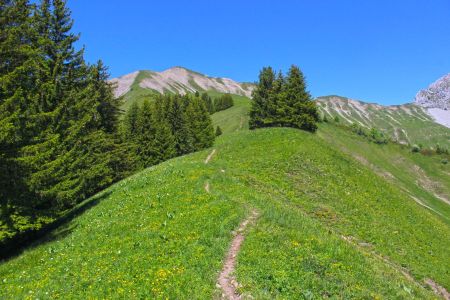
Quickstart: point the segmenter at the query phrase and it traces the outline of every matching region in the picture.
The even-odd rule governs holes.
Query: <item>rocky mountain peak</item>
[[[415,98],[414,103],[425,108],[436,108],[446,110],[450,110],[450,73],[439,79],[433,83],[426,89],[422,90],[418,92]]]

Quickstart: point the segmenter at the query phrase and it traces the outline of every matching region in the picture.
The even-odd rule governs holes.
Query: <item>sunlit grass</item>
[[[433,294],[421,284],[424,278],[430,278],[449,288],[450,277],[446,264],[449,260],[449,227],[438,217],[409,199],[399,188],[376,175],[368,168],[331,146],[319,136],[292,129],[267,129],[254,131],[242,131],[220,137],[215,145],[216,153],[207,165],[203,162],[210,150],[178,158],[146,170],[119,183],[104,192],[99,203],[55,232],[49,241],[44,241],[0,266],[0,298],[131,298],[207,299],[219,295],[215,283],[232,236],[232,232],[251,209],[260,211],[260,218],[248,233],[238,258],[237,279],[242,285],[239,291],[259,298],[320,298],[327,297],[350,298],[432,298]],[[404,275],[378,258],[373,253],[389,258],[395,265],[402,266],[412,274],[416,282],[409,281]],[[347,242],[343,237],[367,245],[362,248]],[[210,195],[204,191],[205,181],[210,183]]]

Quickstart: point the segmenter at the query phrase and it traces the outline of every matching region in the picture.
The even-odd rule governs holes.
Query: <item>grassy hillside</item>
[[[391,106],[383,106],[376,104],[368,103],[337,96],[326,96],[317,99],[318,105],[323,115],[330,119],[339,118],[340,123],[347,124],[355,123],[367,129],[374,127],[382,130],[395,140],[401,143],[410,144],[421,144],[434,147],[437,143],[450,149],[450,129],[436,123],[432,119],[421,107],[410,104]]]
[[[214,128],[216,128],[216,126],[220,126],[224,134],[227,134],[239,130],[243,130],[248,129],[248,123],[249,119],[248,114],[251,104],[250,99],[243,96],[232,95],[234,101],[234,105],[230,108],[213,114],[212,117]],[[217,97],[223,94],[215,92],[208,92],[209,95],[213,97]]]
[[[151,98],[153,96],[158,94],[157,92],[149,89],[145,89],[140,87],[139,83],[144,79],[151,75],[151,71],[139,71],[139,72],[130,88],[129,92],[123,95],[123,102],[122,109],[126,112],[130,106],[135,102],[141,105],[145,99]]]
[[[240,291],[260,299],[304,297],[308,299],[328,297],[349,298],[434,298],[433,293],[423,283],[424,278],[430,278],[449,289],[450,277],[447,263],[450,259],[450,228],[443,218],[413,201],[401,188],[377,175],[368,167],[344,153],[325,138],[326,132],[315,135],[292,129],[267,129],[254,131],[241,131],[220,137],[215,146],[216,152],[208,165],[203,162],[210,150],[174,159],[144,171],[113,186],[84,204],[92,207],[19,256],[0,265],[0,298],[137,298],[204,299],[219,295],[215,283],[234,230],[251,209],[260,211],[260,218],[249,232],[238,257],[237,279],[241,284]],[[447,164],[441,172],[449,172]],[[209,183],[209,194],[204,188]],[[413,278],[404,275],[407,270]]]
[[[412,153],[410,149],[397,144],[391,143],[384,145],[379,145],[372,143],[368,143],[366,139],[356,135],[349,130],[325,123],[320,126],[318,134],[332,146],[350,155],[360,162],[374,171],[378,176],[382,177],[398,186],[414,201],[427,208],[442,218],[448,224],[450,224],[450,174],[448,165],[442,163],[450,157],[444,155],[439,155],[425,156],[418,153]]]

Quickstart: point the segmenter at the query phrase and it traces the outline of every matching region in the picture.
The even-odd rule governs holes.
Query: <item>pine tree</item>
[[[170,124],[169,124],[164,112],[164,103],[160,100],[156,100],[154,106],[154,114],[153,114],[155,130],[154,146],[155,150],[155,162],[159,163],[176,156],[176,147],[174,137],[170,129]]]
[[[225,94],[221,96],[214,99],[214,105],[215,111],[221,111],[229,108],[233,106],[234,105],[234,101],[231,95],[229,94]]]
[[[0,0],[0,217],[11,230],[15,225],[9,217],[13,210],[34,205],[25,181],[26,169],[19,159],[21,147],[29,141],[31,135],[29,131],[30,122],[27,118],[31,102],[36,101],[36,95],[39,88],[37,77],[39,62],[39,53],[33,46],[36,35],[31,19],[32,8],[27,0]]]
[[[189,125],[192,136],[192,140],[193,150],[195,151],[206,148],[211,147],[214,141],[214,129],[212,125],[212,121],[206,106],[200,98],[194,97],[189,98],[189,104],[186,110],[186,114],[189,121]]]
[[[284,100],[281,104],[286,106],[285,114],[282,117],[281,121],[284,127],[285,126],[298,128],[314,132],[317,128],[317,123],[319,120],[319,114],[316,105],[308,91],[306,89],[306,84],[304,76],[300,69],[296,65],[292,65],[289,71],[286,79]]]
[[[146,168],[155,164],[155,156],[154,141],[156,132],[155,127],[153,121],[154,120],[153,116],[152,107],[149,101],[145,100],[142,105],[139,112],[137,119],[137,146],[138,154],[143,168]]]
[[[134,140],[137,134],[137,120],[139,112],[139,105],[135,102],[134,101],[128,110],[124,118],[123,124],[123,128],[125,136],[123,137],[130,139],[130,140]]]
[[[213,114],[215,111],[214,105],[212,100],[210,96],[206,93],[205,92],[201,94],[201,97],[205,104],[210,114]]]
[[[250,118],[249,125],[250,129],[261,127],[276,126],[281,126],[298,128],[315,132],[317,128],[317,123],[319,120],[319,115],[316,106],[306,88],[306,84],[303,74],[298,67],[292,65],[286,78],[280,73],[275,77],[273,70],[269,67],[262,70],[260,74],[260,80],[253,94],[252,108],[250,112]]]
[[[166,95],[167,103],[167,112],[166,116],[172,135],[174,139],[175,147],[177,155],[183,155],[194,151],[192,134],[189,127],[189,121],[186,115],[185,108],[186,110],[185,104],[189,102],[185,98],[179,95]]]
[[[101,62],[94,66],[86,66],[83,57],[83,51],[75,51],[74,44],[78,37],[70,32],[73,22],[64,0],[47,1],[43,0],[35,16],[36,26],[39,32],[38,47],[44,53],[45,63],[40,79],[42,84],[39,94],[39,101],[34,118],[38,129],[33,142],[22,148],[23,161],[31,171],[27,179],[28,186],[37,194],[42,207],[69,208],[79,201],[120,178],[122,174],[120,168],[125,167],[123,163],[128,160],[121,157],[112,157],[111,152],[125,154],[124,147],[117,135],[117,121],[119,113],[119,103],[114,97],[110,86],[106,81],[107,75],[106,70]]]
[[[259,81],[252,95],[253,100],[252,102],[252,106],[250,111],[249,128],[253,129],[266,126],[265,122],[267,117],[267,108],[270,94],[275,78],[274,70],[270,67],[264,67],[261,71],[259,75]]]

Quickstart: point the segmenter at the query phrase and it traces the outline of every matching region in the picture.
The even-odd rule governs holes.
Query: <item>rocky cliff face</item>
[[[450,110],[450,73],[439,79],[433,83],[426,89],[422,90],[418,92],[415,98],[414,103],[425,108],[437,108],[445,110]]]
[[[426,89],[422,90],[418,92],[413,103],[426,109],[429,115],[438,123],[450,128],[450,73],[439,79],[433,83]]]

